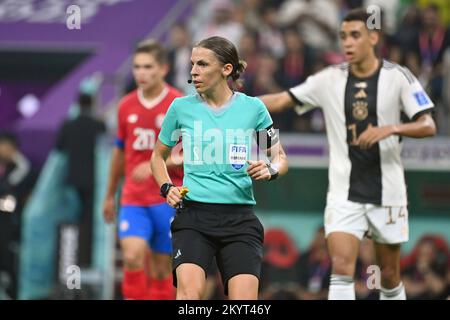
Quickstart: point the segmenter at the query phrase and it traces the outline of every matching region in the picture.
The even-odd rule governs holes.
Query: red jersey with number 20
[[[160,195],[160,189],[156,182],[152,176],[141,181],[137,181],[133,177],[133,173],[137,166],[144,163],[150,167],[150,158],[156,143],[164,117],[170,105],[175,98],[182,96],[176,89],[167,84],[159,96],[151,101],[145,100],[142,93],[139,89],[134,91],[123,97],[119,105],[118,116],[118,130],[117,134],[116,145],[124,150],[125,158],[125,179],[122,191],[121,204],[126,205],[148,206],[164,202],[164,200]],[[182,184],[183,170],[177,168],[169,171],[170,176],[174,184],[178,186]]]

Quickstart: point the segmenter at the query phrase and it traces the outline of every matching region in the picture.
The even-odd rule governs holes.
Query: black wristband
[[[267,181],[271,181],[274,180],[278,178],[279,174],[277,171],[276,173],[272,174],[271,175],[270,179]]]
[[[270,179],[267,181],[271,181],[277,179],[279,175],[279,171],[273,167],[271,163],[267,163],[266,165],[267,165],[269,172],[271,175]]]
[[[160,191],[160,195],[165,198],[166,198],[168,193],[170,189],[171,188],[175,186],[171,183],[165,183],[161,186]]]

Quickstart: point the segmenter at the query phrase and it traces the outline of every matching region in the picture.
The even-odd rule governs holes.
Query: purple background
[[[65,22],[57,23],[0,22],[0,42],[2,47],[11,48],[52,48],[65,49],[85,47],[94,48],[95,52],[42,96],[40,111],[33,117],[29,119],[22,119],[15,124],[14,129],[18,135],[24,152],[36,166],[41,167],[49,151],[53,147],[56,131],[66,116],[68,109],[73,102],[79,89],[80,81],[98,71],[107,76],[114,75],[119,67],[123,64],[131,53],[136,43],[150,33],[178,1],[174,0],[156,1],[133,0],[111,6],[101,5],[97,14],[89,23],[82,23],[80,30],[71,30],[67,29]],[[101,91],[102,101],[109,102],[114,96],[114,87],[107,86]],[[8,115],[11,119],[15,117]]]

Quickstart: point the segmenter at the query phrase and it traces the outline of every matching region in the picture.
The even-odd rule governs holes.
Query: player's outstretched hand
[[[116,213],[115,202],[115,201],[114,197],[106,197],[103,204],[103,214],[105,221],[105,222],[110,223],[114,221]]]
[[[271,173],[270,173],[266,163],[264,160],[255,161],[251,160],[248,160],[249,167],[247,168],[247,172],[250,177],[256,181],[258,181],[269,180],[271,177]]]

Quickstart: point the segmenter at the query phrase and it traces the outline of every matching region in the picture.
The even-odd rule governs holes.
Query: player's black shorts
[[[202,267],[206,275],[214,256],[216,257],[217,265],[221,274],[225,293],[228,294],[228,280],[237,274],[254,274],[259,280],[263,255],[263,246],[264,230],[262,225],[253,211],[253,206],[249,205],[221,204],[213,204],[185,201],[184,208],[178,210],[171,226],[173,249],[172,255],[173,259],[173,280],[176,287],[177,282],[175,269],[182,263],[192,263]]]

